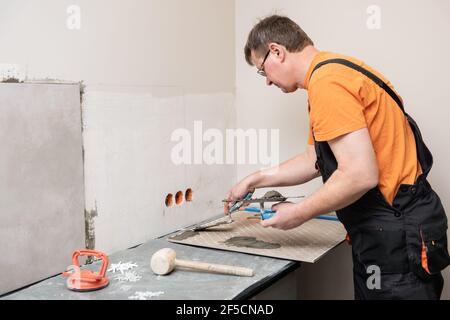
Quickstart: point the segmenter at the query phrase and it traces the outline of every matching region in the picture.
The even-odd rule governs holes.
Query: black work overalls
[[[403,111],[414,134],[418,158],[423,172],[413,185],[402,184],[391,206],[377,187],[371,190],[354,203],[345,208],[337,211],[337,216],[345,227],[351,240],[354,270],[355,299],[439,299],[442,291],[443,279],[440,272],[450,263],[450,259],[447,248],[447,218],[439,197],[432,189],[426,178],[432,166],[433,158],[422,139],[420,131],[414,120],[404,111],[402,101],[387,84],[364,68],[344,59],[330,59],[317,64],[311,74],[310,79],[316,69],[330,63],[338,63],[354,69],[368,77],[387,92]],[[327,142],[320,142],[313,139],[317,157],[316,168],[320,171],[324,184],[337,168],[337,163],[332,151]],[[370,289],[366,281],[372,274],[371,266],[378,266],[381,274],[380,280],[381,288]]]

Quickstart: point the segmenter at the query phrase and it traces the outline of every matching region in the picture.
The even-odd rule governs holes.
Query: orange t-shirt
[[[310,132],[308,143],[314,144],[311,128],[314,128],[314,136],[317,141],[327,141],[362,128],[368,128],[377,160],[379,171],[379,189],[391,205],[400,184],[413,184],[421,171],[416,152],[415,138],[407,120],[400,108],[388,94],[368,77],[355,70],[340,64],[328,64],[317,69],[309,81],[313,68],[321,61],[336,58],[342,58],[350,61],[370,71],[383,80],[393,89],[392,85],[378,72],[357,59],[329,52],[320,52],[314,57],[306,76],[304,86],[308,91],[308,96],[310,107]]]

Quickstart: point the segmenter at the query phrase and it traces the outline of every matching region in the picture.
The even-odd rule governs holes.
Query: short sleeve
[[[309,130],[309,134],[307,143],[310,145],[313,145],[314,143],[314,138],[313,138],[311,125],[310,124]]]
[[[358,89],[356,85],[351,83],[347,78],[334,76],[332,77],[325,77],[316,81],[309,92],[310,112],[310,125],[314,132],[314,138],[318,141],[328,141],[336,138],[342,135],[367,127],[362,105],[358,98]],[[311,131],[308,140],[308,144],[313,140]]]

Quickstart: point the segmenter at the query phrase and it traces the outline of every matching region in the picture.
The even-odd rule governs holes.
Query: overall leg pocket
[[[371,265],[379,266],[381,274],[402,273],[409,271],[409,265],[406,247],[405,232],[404,230],[386,230],[380,227],[378,228],[370,228],[360,230],[361,242],[358,248],[357,256],[359,256],[359,260],[364,264],[366,268]]]
[[[422,268],[429,274],[436,274],[446,268],[450,263],[450,257],[448,252],[447,237],[447,224],[446,220],[441,222],[437,222],[420,225],[420,234],[422,242],[421,261]]]

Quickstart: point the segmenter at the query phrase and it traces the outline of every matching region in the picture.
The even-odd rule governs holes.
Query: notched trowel
[[[225,225],[233,223],[234,221],[231,216],[231,212],[232,213],[236,211],[246,202],[252,198],[253,192],[248,192],[244,198],[240,200],[234,202],[234,203],[227,213],[228,217],[228,220],[222,221],[224,220],[211,223],[205,223],[198,225],[195,226],[191,228],[188,228],[188,230],[195,231],[201,231],[214,227],[222,225]]]

